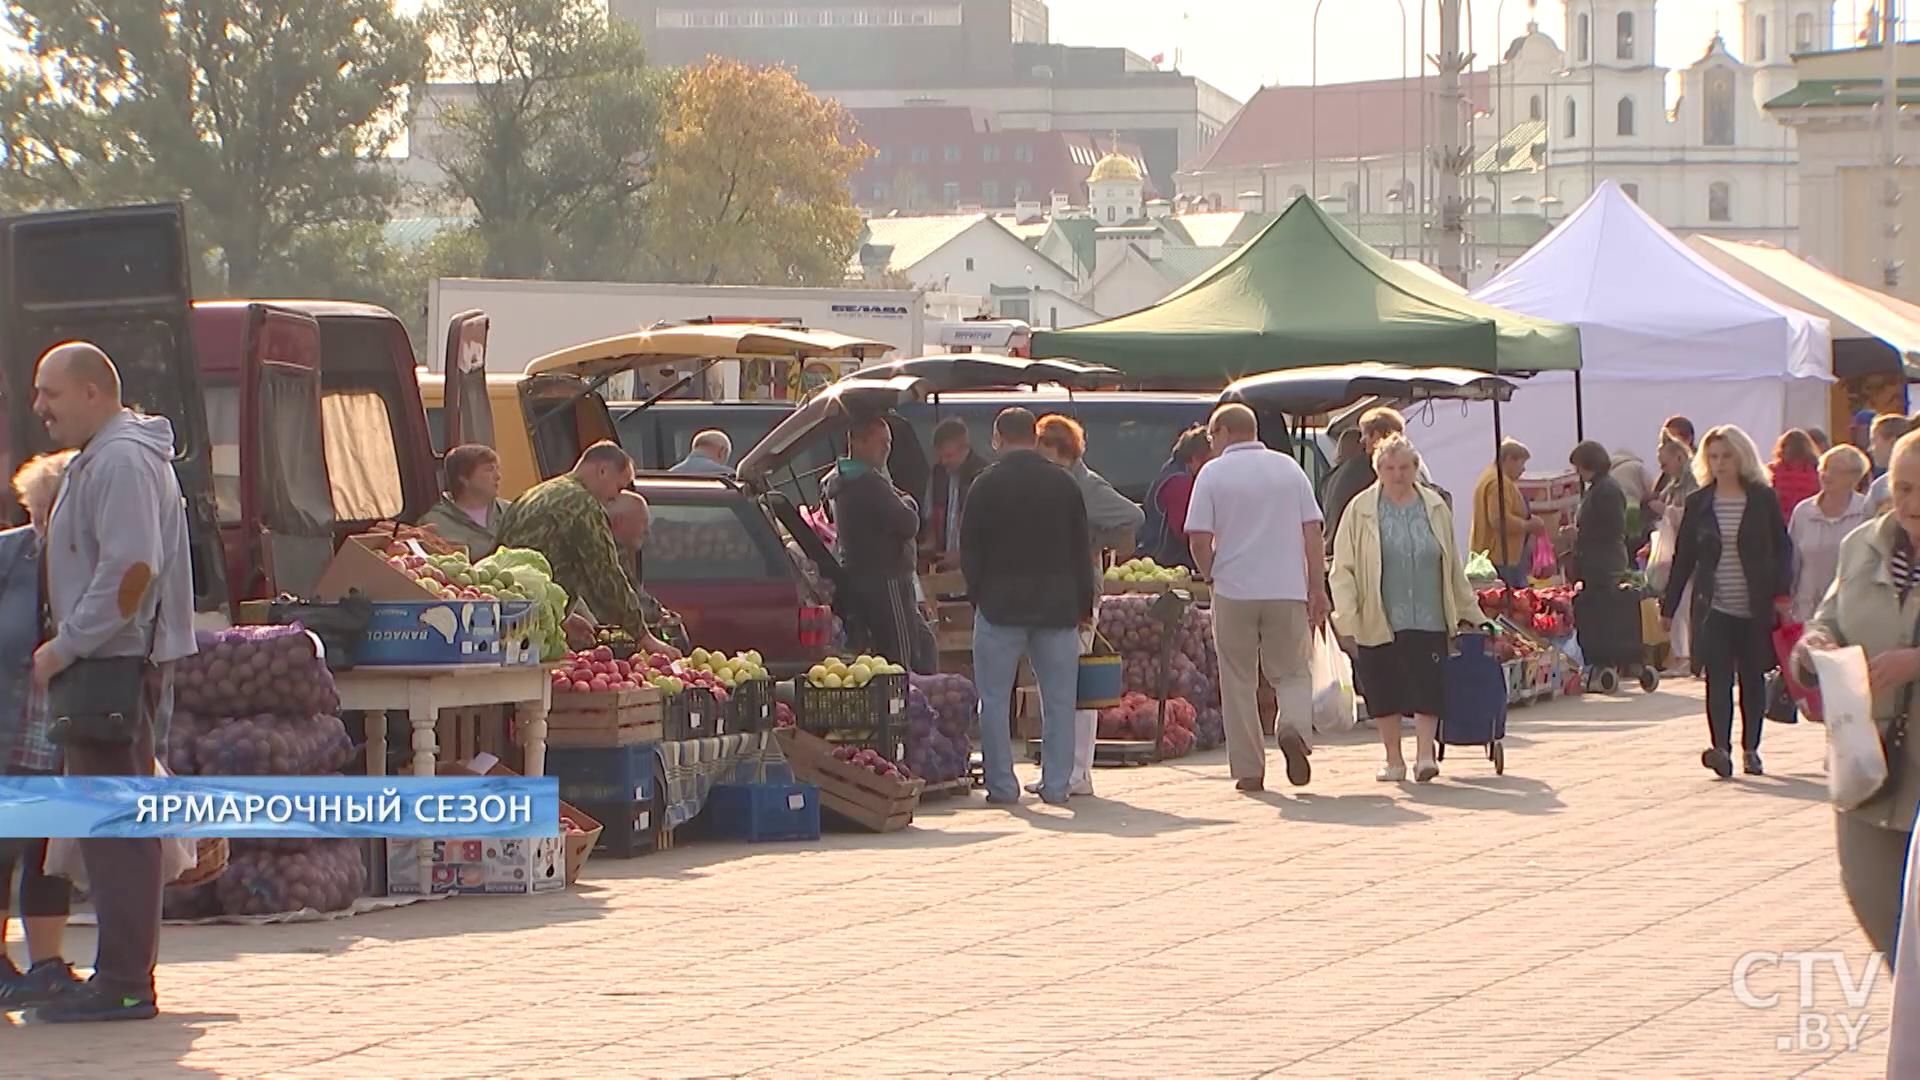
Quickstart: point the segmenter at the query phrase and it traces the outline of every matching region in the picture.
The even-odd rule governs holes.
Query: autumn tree
[[[872,151],[850,135],[851,119],[837,104],[814,95],[787,69],[750,67],[733,61],[715,58],[679,74],[669,91],[665,112],[660,171],[652,199],[653,243],[661,274],[673,280],[714,284],[840,285],[861,230],[861,220],[851,201],[850,180]]]
[[[488,274],[509,277],[621,277],[629,273],[642,248],[645,198],[657,151],[660,77],[648,68],[638,31],[609,15],[598,0],[442,0],[432,14],[436,75],[456,85],[436,87],[430,111],[439,134],[423,151],[446,173],[446,194],[472,208]]]
[[[0,22],[23,49],[26,61],[0,74],[0,190],[14,206],[93,205],[141,199],[183,199],[190,205],[189,224],[226,290],[246,296],[260,287],[264,267],[321,231],[384,219],[398,189],[392,174],[376,165],[401,133],[405,90],[425,72],[426,44],[417,21],[397,14],[391,0],[233,0],[212,4],[187,0],[13,0]]]

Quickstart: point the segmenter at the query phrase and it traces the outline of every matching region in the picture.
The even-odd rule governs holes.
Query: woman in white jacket
[[[1092,546],[1090,556],[1097,566],[1105,550],[1134,551],[1134,535],[1144,521],[1143,509],[1117,492],[1110,483],[1087,467],[1084,461],[1085,437],[1082,426],[1066,416],[1050,415],[1042,418],[1037,425],[1039,453],[1066,469],[1079,486],[1087,510]],[[1091,773],[1097,730],[1097,711],[1077,710],[1075,717],[1075,756],[1071,794],[1093,796]],[[1091,630],[1083,634],[1083,648],[1091,647]],[[1037,790],[1037,785],[1029,785],[1030,790]]]

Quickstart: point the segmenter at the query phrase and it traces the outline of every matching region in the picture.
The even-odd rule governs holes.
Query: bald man
[[[1263,672],[1279,697],[1278,741],[1290,783],[1301,787],[1311,780],[1312,689],[1309,669],[1314,630],[1324,626],[1330,610],[1323,555],[1322,515],[1309,480],[1293,457],[1263,446],[1254,413],[1244,405],[1230,404],[1216,408],[1209,423],[1209,437],[1218,454],[1197,473],[1186,524],[1199,576],[1213,583],[1213,619],[1231,771],[1241,791],[1258,792],[1264,789],[1266,753],[1258,711],[1258,678]]]
[[[33,654],[33,681],[45,689],[57,741],[64,743],[67,771],[74,775],[115,776],[148,775],[172,710],[172,662],[194,653],[194,599],[184,501],[172,464],[175,434],[168,421],[125,408],[118,371],[100,348],[68,342],[45,353],[36,371],[34,409],[56,442],[78,449],[50,517],[44,571],[54,636]],[[57,994],[39,1008],[39,1019],[52,1022],[146,1019],[156,1015],[153,974],[157,956],[162,887],[159,840],[90,838],[79,842],[98,918],[99,939],[94,978],[84,986]]]

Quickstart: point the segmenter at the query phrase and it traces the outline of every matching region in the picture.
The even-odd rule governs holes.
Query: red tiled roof
[[[1273,86],[1261,88],[1241,109],[1211,145],[1182,169],[1187,172],[1247,168],[1289,162],[1389,155],[1421,147],[1421,81],[1397,78],[1319,86]],[[1463,87],[1470,106],[1485,109],[1490,98],[1490,73],[1482,71],[1463,76]],[[1430,77],[1426,82],[1427,131],[1434,130],[1433,114],[1438,107],[1438,79]],[[1317,140],[1312,119],[1315,108],[1319,119]]]

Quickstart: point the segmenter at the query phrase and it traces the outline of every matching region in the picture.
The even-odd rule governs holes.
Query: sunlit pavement
[[[1171,765],[1099,773],[1100,799],[1006,811],[972,800],[926,807],[912,830],[883,837],[831,833],[823,843],[753,846],[700,843],[633,861],[595,860],[582,887],[562,897],[453,899],[324,925],[168,928],[164,938],[159,1021],[80,1028],[17,1024],[0,1034],[4,1074],[23,1077],[835,1077],[863,1076],[1182,1077],[1876,1077],[1883,1073],[1889,991],[1885,975],[1849,1000],[1835,962],[1865,972],[1868,953],[1838,886],[1817,727],[1768,725],[1767,778],[1718,782],[1697,763],[1704,738],[1696,683],[1515,711],[1504,779],[1477,753],[1456,750],[1433,785],[1375,783],[1379,749],[1366,729],[1318,750],[1312,787],[1287,790],[1276,753],[1266,795],[1237,795],[1218,752]],[[75,929],[73,954],[91,956],[91,931]]]

